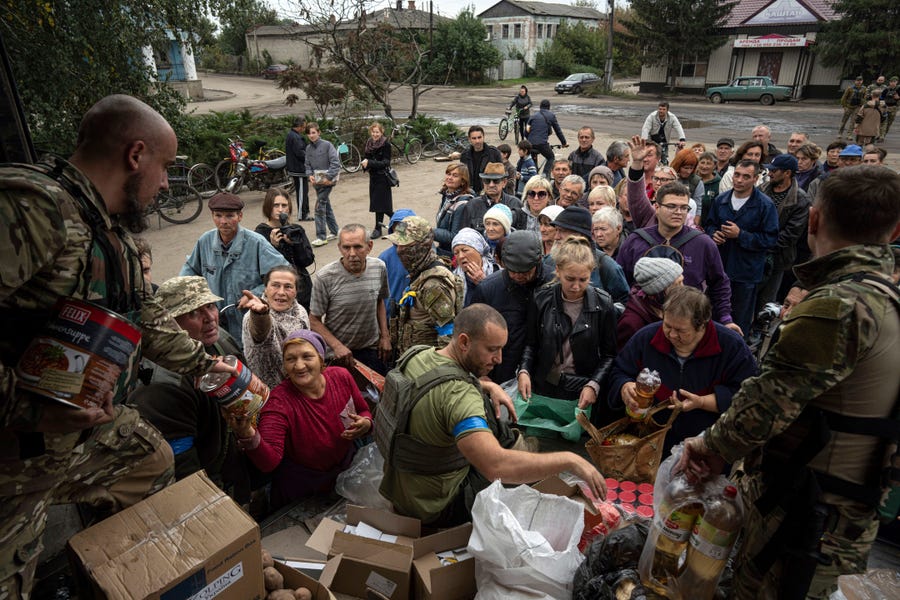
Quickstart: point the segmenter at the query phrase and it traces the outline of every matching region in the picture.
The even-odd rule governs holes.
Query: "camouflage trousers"
[[[29,598],[40,553],[49,505],[79,502],[90,504],[101,512],[113,512],[131,505],[171,483],[174,473],[174,461],[171,448],[153,426],[140,418],[136,410],[118,405],[115,420],[94,429],[86,440],[79,444],[80,434],[44,435],[45,453],[25,460],[0,461],[0,600]]]
[[[782,508],[777,507],[764,517],[758,510],[754,503],[764,490],[760,474],[748,475],[736,469],[732,477],[740,489],[746,513],[740,548],[734,564],[733,598],[740,600],[776,600],[779,596],[779,586],[782,576],[791,577],[793,573],[783,573],[782,562],[778,559],[767,573],[760,573],[752,561],[767,544],[786,517]],[[807,593],[807,599],[827,599],[837,588],[837,579],[840,574],[865,573],[870,549],[877,535],[879,523],[873,510],[831,505],[834,518],[830,519],[821,543],[820,552],[831,559],[830,566],[818,565]],[[852,540],[847,531],[863,531],[858,537]]]
[[[853,131],[856,125],[855,126],[854,118],[860,107],[856,107],[846,108],[843,109],[843,114],[838,134],[839,136],[843,135],[848,119],[850,122],[850,131]]]
[[[895,119],[898,108],[897,106],[886,107],[885,113],[885,117],[881,124],[879,138],[885,138],[891,127]]]

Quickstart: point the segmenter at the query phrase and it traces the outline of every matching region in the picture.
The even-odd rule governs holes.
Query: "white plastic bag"
[[[348,468],[338,475],[335,486],[335,491],[353,504],[392,511],[392,504],[380,494],[379,488],[383,479],[384,460],[374,443],[370,443],[358,450]]]
[[[584,558],[577,547],[583,528],[583,506],[567,498],[544,494],[524,485],[511,489],[505,489],[498,480],[476,496],[472,511],[473,529],[467,550],[475,557],[475,576],[478,590],[476,600],[541,599],[571,598],[574,574]]]

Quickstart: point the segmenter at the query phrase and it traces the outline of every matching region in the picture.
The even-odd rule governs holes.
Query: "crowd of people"
[[[786,153],[774,147],[768,126],[755,126],[744,142],[722,137],[709,153],[703,143],[689,145],[683,128],[664,101],[647,117],[641,134],[597,151],[592,128],[577,130],[578,147],[565,158],[554,157],[546,136],[565,138],[546,100],[526,121],[516,167],[508,161],[513,149],[490,146],[480,125],[468,128],[469,148],[446,166],[430,215],[398,208],[386,175],[391,155],[381,124],[373,123],[364,155],[375,227],[337,223],[329,201],[340,171],[334,147],[319,136],[318,124],[295,120],[286,147],[297,196],[270,189],[256,231],[242,227],[243,200],[220,192],[207,201],[214,228],[202,235],[177,276],[155,285],[130,232],[140,232],[142,209],[166,183],[165,168],[178,147],[174,132],[160,115],[134,98],[112,95],[85,114],[76,151],[69,160],[51,159],[35,170],[7,167],[1,172],[0,213],[21,235],[7,244],[12,263],[0,265],[1,303],[11,316],[2,343],[4,480],[42,480],[42,485],[3,492],[0,591],[27,593],[40,549],[41,526],[48,503],[83,499],[115,511],[201,468],[243,504],[265,489],[272,507],[332,490],[338,475],[380,426],[377,398],[364,397],[356,378],[363,367],[384,375],[396,368],[423,392],[404,417],[405,433],[449,462],[398,467],[387,457],[381,492],[402,513],[439,527],[466,521],[476,493],[494,479],[523,484],[566,470],[583,479],[600,498],[606,493],[603,475],[575,452],[533,453],[531,443],[509,427],[516,414],[506,388],[565,400],[600,427],[621,417],[635,401],[635,378],[642,367],[657,369],[663,381],[653,401],[679,410],[665,447],[687,440],[686,468],[701,478],[744,456],[763,473],[766,443],[791,426],[806,406],[819,404],[835,415],[849,414],[837,399],[859,386],[880,400],[864,417],[886,418],[898,391],[897,308],[877,285],[896,286],[896,241],[900,231],[898,174],[883,166],[884,150],[836,140],[823,151],[802,132],[791,133]],[[59,296],[85,298],[126,316],[142,328],[144,363],[129,369],[103,405],[74,413],[17,388],[13,366]],[[206,371],[234,372],[222,355],[235,355],[272,390],[258,418],[224,413],[192,383]],[[757,314],[771,301],[793,309],[765,355],[759,351]],[[819,460],[813,467],[869,486],[849,471],[870,472],[877,451]],[[869,536],[873,507],[831,500],[829,506]],[[314,249],[336,239],[340,258],[307,274]],[[315,240],[290,219],[310,220],[308,190],[314,191]],[[373,239],[384,235],[392,245],[375,259]],[[532,107],[524,85],[513,104],[526,112]],[[878,279],[875,293],[861,278],[846,279],[859,271]],[[547,169],[538,174],[532,153],[547,154]],[[670,144],[678,146],[671,167],[660,163]],[[862,556],[875,536],[852,539]],[[103,435],[125,437],[109,453]],[[439,383],[424,383],[434,373],[446,374]],[[838,563],[834,573],[856,568]]]

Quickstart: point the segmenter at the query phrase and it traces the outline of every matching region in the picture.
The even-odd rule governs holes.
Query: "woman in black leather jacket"
[[[556,263],[557,280],[536,292],[529,308],[526,344],[517,377],[519,393],[527,400],[532,392],[552,398],[578,400],[578,408],[586,409],[605,393],[605,386],[616,352],[616,312],[609,293],[590,285],[590,276],[595,260],[589,241],[576,235],[558,243],[553,252]],[[602,424],[610,414],[605,401],[595,405],[591,420],[596,424]]]

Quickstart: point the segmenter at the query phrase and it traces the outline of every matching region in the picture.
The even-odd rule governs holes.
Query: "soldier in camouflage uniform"
[[[160,189],[167,188],[167,168],[174,160],[178,142],[172,129],[161,116],[144,103],[127,96],[110,96],[98,102],[85,114],[80,127],[76,151],[69,161],[51,156],[37,165],[0,166],[0,278],[0,493],[0,599],[29,597],[47,515],[47,504],[85,501],[103,512],[120,509],[167,485],[172,480],[172,451],[153,427],[139,418],[137,411],[121,405],[138,370],[140,348],[153,361],[179,372],[200,374],[210,368],[230,370],[206,355],[201,344],[190,339],[153,298],[143,277],[136,247],[128,231],[140,231],[146,209]],[[68,296],[90,301],[122,315],[141,327],[142,341],[103,407],[76,409],[16,389],[15,366],[30,341],[45,324],[57,299]]]
[[[760,376],[745,381],[730,407],[704,435],[687,440],[681,465],[691,475],[703,478],[720,470],[725,461],[737,463],[733,474],[740,487],[747,509],[742,546],[735,567],[735,598],[782,598],[793,583],[801,581],[808,598],[826,598],[835,590],[838,574],[865,572],[868,554],[879,527],[876,512],[882,490],[881,474],[887,454],[887,442],[870,433],[848,432],[852,420],[890,421],[900,389],[900,322],[893,283],[894,256],[888,243],[900,234],[900,175],[877,167],[860,166],[836,171],[825,181],[809,216],[809,243],[816,259],[794,268],[800,283],[811,292],[784,320],[778,340],[763,360]],[[812,523],[810,541],[792,550],[794,538],[801,538]],[[818,564],[815,557],[823,557],[830,565]]]
[[[462,280],[451,272],[437,257],[434,247],[434,232],[428,221],[421,217],[411,216],[396,224],[394,232],[388,237],[397,248],[398,257],[409,273],[410,283],[392,314],[391,331],[391,342],[398,356],[413,345],[424,344],[439,348],[446,346],[453,332],[453,319],[462,308],[464,297]]]

